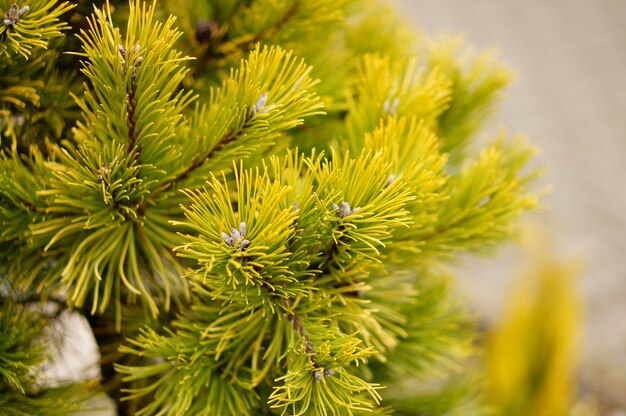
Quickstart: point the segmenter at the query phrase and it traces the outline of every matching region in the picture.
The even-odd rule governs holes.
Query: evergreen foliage
[[[51,414],[62,409],[54,404],[86,389],[76,385],[35,393],[27,388],[46,349],[40,334],[47,325],[26,306],[38,300],[60,299],[89,318],[102,354],[102,388],[116,400],[120,414],[157,415],[429,415],[470,408],[480,413],[475,392],[464,385],[440,386],[471,350],[473,322],[451,293],[445,263],[462,251],[484,252],[514,235],[518,216],[537,207],[536,198],[528,185],[538,172],[526,168],[535,151],[520,138],[497,137],[481,151],[471,146],[510,75],[490,54],[476,54],[455,41],[419,42],[384,7],[354,0],[144,1],[69,4],[50,0],[33,0],[22,3],[0,0],[4,23],[0,25],[0,147],[0,274],[11,291],[1,295],[0,401],[9,414]],[[439,386],[427,394],[423,386]]]

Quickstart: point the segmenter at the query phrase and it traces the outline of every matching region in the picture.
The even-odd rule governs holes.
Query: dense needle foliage
[[[419,41],[383,6],[356,0],[188,0],[77,2],[0,0],[0,149],[0,414],[66,414],[97,390],[93,385],[39,385],[36,375],[49,351],[44,330],[51,318],[40,303],[62,304],[87,316],[102,352],[100,387],[116,401],[120,414],[157,415],[385,415],[478,414],[482,410],[471,402],[475,391],[460,382],[446,387],[444,381],[471,349],[471,319],[454,298],[445,264],[463,251],[484,252],[513,235],[520,214],[536,207],[536,198],[527,185],[537,172],[525,169],[534,152],[522,139],[500,135],[481,148],[473,144],[499,93],[509,80],[509,72],[488,53],[475,53],[457,40]]]

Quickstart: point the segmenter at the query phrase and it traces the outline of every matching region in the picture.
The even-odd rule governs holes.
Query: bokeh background
[[[467,41],[478,48],[495,47],[517,73],[516,82],[507,89],[498,114],[489,127],[491,131],[504,127],[510,131],[526,133],[542,151],[540,159],[548,168],[543,180],[554,189],[543,201],[547,209],[532,220],[544,226],[559,257],[579,259],[582,264],[578,284],[585,306],[581,354],[577,380],[580,390],[593,395],[609,405],[611,415],[626,415],[620,408],[626,408],[626,53],[626,0],[396,0],[395,8],[416,29],[429,36],[447,33],[464,35]],[[499,252],[496,259],[468,259],[457,267],[461,288],[472,306],[487,322],[496,320],[504,308],[512,278],[523,257],[518,248],[510,246]]]

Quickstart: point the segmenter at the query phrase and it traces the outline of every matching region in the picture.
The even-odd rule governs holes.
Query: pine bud
[[[350,205],[345,201],[341,201],[341,206],[336,205],[338,204],[333,204],[333,208],[337,214],[340,219],[342,219],[348,216],[353,214],[361,208],[359,207],[352,209],[351,209]]]
[[[12,4],[9,10],[6,14],[7,19],[11,19],[15,21],[19,19],[19,9],[16,3]]]
[[[16,23],[18,23],[23,15],[25,15],[29,10],[29,6],[25,6],[20,9],[16,3],[13,3],[10,8],[5,15],[4,24],[6,26],[14,27]]]
[[[392,115],[396,113],[397,107],[399,103],[399,99],[395,98],[391,103],[387,99],[384,103],[383,108],[384,113],[387,114]]]
[[[267,102],[268,97],[268,93],[267,92],[263,92],[259,97],[252,109],[252,113],[254,116],[258,112],[264,109]]]
[[[251,242],[245,238],[247,231],[247,227],[245,222],[241,222],[238,230],[232,227],[229,235],[224,232],[221,233],[222,238],[225,243],[232,247],[236,247],[237,249],[242,250],[246,248]]]
[[[206,43],[215,38],[219,35],[220,31],[219,26],[217,22],[213,21],[199,20],[195,27],[195,36],[197,41],[201,43]]]
[[[322,380],[324,376],[329,377],[334,375],[335,373],[333,369],[327,369],[323,371],[319,370],[316,370],[314,373],[314,377],[317,382],[322,381]]]
[[[117,48],[123,59],[124,58],[126,57],[126,51],[124,47],[118,43]]]
[[[484,197],[478,202],[477,206],[480,208],[486,205],[491,199],[491,197],[489,195]]]
[[[235,245],[234,244],[231,237],[227,234],[224,232],[221,233],[221,234],[223,241],[227,244],[231,246]]]

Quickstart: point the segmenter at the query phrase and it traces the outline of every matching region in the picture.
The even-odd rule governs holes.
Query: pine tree
[[[480,414],[473,389],[461,382],[443,385],[472,348],[473,320],[453,294],[446,264],[463,252],[487,252],[515,234],[517,218],[538,205],[529,183],[538,172],[526,168],[535,151],[522,138],[500,135],[480,150],[474,143],[511,73],[489,53],[475,53],[458,40],[418,41],[385,7],[358,0],[180,0],[61,3],[55,0],[0,1],[0,71],[0,258],[2,286],[0,313],[0,413],[31,415],[67,414],[100,388],[116,400],[120,414],[155,415],[373,415]],[[86,315],[102,352],[102,383],[39,386],[36,373],[52,349],[42,333],[65,307]]]

